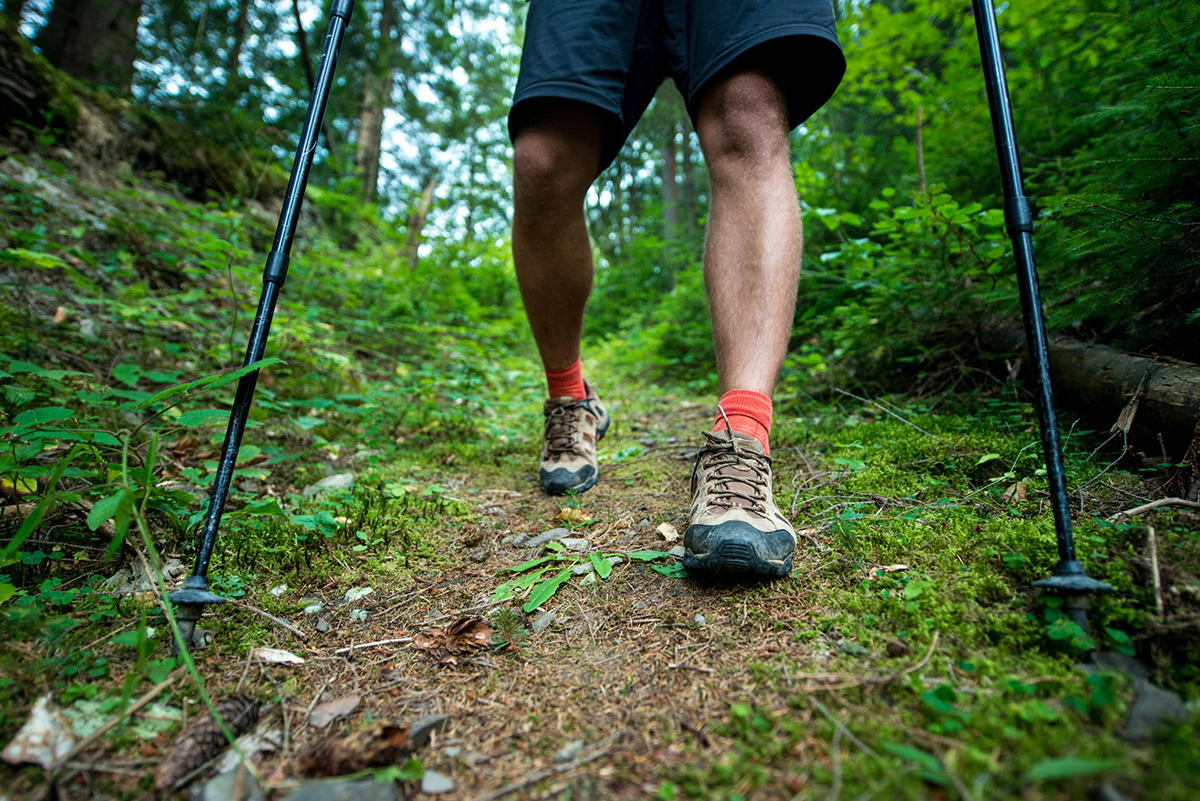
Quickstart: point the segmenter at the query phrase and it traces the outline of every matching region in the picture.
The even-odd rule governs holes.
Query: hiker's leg
[[[513,256],[517,279],[529,323],[545,369],[550,370],[564,369],[578,360],[584,312],[593,281],[593,265],[583,206],[586,193],[597,174],[603,140],[601,111],[584,103],[563,100],[542,103],[537,113],[525,122],[514,142],[514,177]]]
[[[802,247],[801,217],[789,158],[788,121],[784,100],[775,83],[762,72],[749,71],[716,80],[700,101],[696,129],[710,174],[712,193],[704,260],[705,283],[710,303],[720,391],[749,390],[770,397],[784,360],[793,321]]]

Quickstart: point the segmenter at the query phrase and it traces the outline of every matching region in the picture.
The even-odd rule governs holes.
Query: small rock
[[[1158,687],[1148,681],[1135,680],[1135,693],[1128,719],[1121,733],[1127,739],[1140,741],[1149,740],[1157,729],[1169,722],[1186,720],[1186,716],[1183,701],[1177,694]]]
[[[1128,797],[1110,784],[1106,782],[1097,787],[1091,796],[1097,801],[1129,801]]]
[[[1102,669],[1123,672],[1134,679],[1149,680],[1149,672],[1146,666],[1133,657],[1113,651],[1104,651],[1092,653],[1092,663]]]
[[[315,614],[321,611],[324,607],[324,603],[322,600],[314,598],[305,598],[301,600],[304,613],[309,614]]]
[[[477,563],[485,561],[490,554],[490,550],[486,544],[482,544],[469,552],[468,556],[472,561]]]
[[[639,526],[644,527],[649,526],[650,522],[649,518],[644,518],[639,521]]]
[[[568,743],[553,756],[554,763],[564,763],[569,762],[577,758],[582,752],[584,743],[582,739],[577,739]]]
[[[580,538],[568,537],[563,539],[559,542],[568,550],[582,552],[587,551],[590,546],[590,541],[585,538]]]
[[[668,553],[672,556],[678,558],[683,558],[686,554],[686,548],[682,545],[678,545],[671,548]]]
[[[315,626],[317,631],[323,633],[327,632],[330,627],[329,621],[323,617],[318,618]]]
[[[554,611],[547,611],[537,616],[531,624],[532,633],[539,634],[554,622],[557,616]]]
[[[265,792],[251,771],[244,769],[235,769],[217,776],[201,785],[194,785],[189,794],[190,801],[227,801],[236,797],[244,801],[265,801]],[[322,796],[322,801],[334,801],[328,797]]]
[[[346,489],[351,487],[355,484],[354,474],[350,473],[339,473],[327,477],[305,488],[302,492],[303,497],[311,497],[331,490]]]
[[[855,642],[845,639],[841,639],[838,643],[839,651],[846,654],[855,655],[862,655],[868,652],[866,648]]]
[[[418,719],[410,724],[408,740],[408,747],[415,751],[425,746],[429,741],[432,735],[444,730],[450,719],[450,715],[429,715]]]
[[[694,617],[694,621],[700,626],[706,625],[707,621],[704,615],[700,613],[696,613]]]
[[[402,801],[403,795],[394,782],[378,781],[372,778],[364,779],[337,779],[308,782],[295,789],[284,797],[284,801]],[[235,797],[231,794],[223,797],[222,801]]]
[[[611,566],[614,567],[621,564],[625,561],[622,557],[615,556],[613,557],[609,557],[608,561]]]
[[[282,596],[288,589],[286,584],[281,584],[273,587],[269,590],[270,594],[276,597]]]
[[[539,547],[548,542],[555,541],[560,541],[567,537],[572,533],[569,529],[563,528],[553,528],[523,541],[514,541],[514,544],[520,545],[524,547]]]
[[[462,751],[462,748],[455,746],[451,746],[444,749],[443,750],[444,755],[450,758],[455,758],[461,755]]]
[[[594,572],[595,568],[594,565],[589,562],[581,564],[571,567],[571,572],[575,575],[583,575]]]
[[[501,544],[506,545],[514,543],[517,538],[516,535],[507,535],[500,540]]]
[[[585,575],[583,579],[580,581],[580,585],[583,586],[589,585],[597,582],[598,578],[596,573],[592,572]]]
[[[440,794],[450,792],[454,789],[454,783],[451,778],[435,771],[427,770],[424,774],[421,781],[421,792],[428,795]]]

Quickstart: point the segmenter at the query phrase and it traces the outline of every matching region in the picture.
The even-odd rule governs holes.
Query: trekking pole
[[[353,0],[332,0],[328,30],[311,97],[275,234],[272,249],[266,260],[263,276],[263,287],[248,344],[243,367],[262,360],[276,303],[286,277],[291,248],[339,53],[340,46],[353,11]],[[168,599],[175,606],[177,622],[185,645],[192,644],[196,624],[207,604],[223,604],[229,600],[211,592],[207,573],[256,384],[258,370],[253,370],[239,380],[201,535],[200,546],[193,572],[178,590],[169,594]]]
[[[1014,248],[1027,346],[1035,374],[1035,395],[1057,539],[1059,560],[1051,576],[1034,582],[1034,586],[1055,590],[1063,595],[1067,615],[1086,632],[1089,593],[1114,590],[1112,586],[1089,577],[1076,556],[1056,413],[1052,393],[1047,339],[1033,253],[1031,208],[1024,191],[994,9],[991,0],[972,0],[1005,201],[1004,211],[1005,223]]]

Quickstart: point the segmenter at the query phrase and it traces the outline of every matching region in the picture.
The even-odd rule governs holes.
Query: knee
[[[536,208],[540,210],[556,207],[581,205],[588,189],[596,174],[597,157],[580,146],[580,142],[568,134],[544,128],[528,128],[515,139],[513,161],[514,201],[518,206]]]
[[[708,92],[702,100],[697,121],[697,132],[705,158],[714,177],[718,179],[728,172],[739,175],[771,168],[788,162],[789,152],[786,104],[777,85],[763,73],[747,71],[722,80]]]

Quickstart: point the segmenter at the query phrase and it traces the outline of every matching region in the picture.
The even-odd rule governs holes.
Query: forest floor
[[[456,362],[411,369],[390,361],[372,379],[347,369],[366,349],[330,338],[361,324],[349,302],[284,305],[274,345],[293,366],[264,371],[258,427],[250,429],[212,571],[213,589],[234,602],[206,610],[194,671],[170,656],[170,627],[153,586],[177,586],[191,567],[194,514],[210,479],[223,425],[211,409],[149,413],[161,386],[198,375],[197,360],[228,358],[226,313],[239,281],[226,254],[238,216],[128,188],[64,187],[35,172],[6,186],[4,258],[21,300],[4,309],[13,332],[6,372],[5,537],[36,510],[21,494],[44,490],[56,459],[69,489],[9,564],[1,562],[0,732],[7,743],[46,697],[56,726],[85,738],[55,770],[0,764],[0,798],[175,798],[189,783],[207,798],[338,798],[649,798],[1194,798],[1200,790],[1197,700],[1200,696],[1200,516],[1168,506],[1126,518],[1118,514],[1159,497],[1163,473],[1076,424],[1064,434],[1078,550],[1090,573],[1116,589],[1092,600],[1090,636],[1062,614],[1062,599],[1033,589],[1057,560],[1034,413],[1012,388],[942,400],[865,398],[837,392],[819,401],[785,384],[772,437],[778,503],[800,533],[793,574],[779,582],[702,582],[685,575],[673,553],[685,527],[692,459],[711,418],[711,397],[630,380],[618,342],[596,346],[593,374],[615,420],[601,451],[601,482],[580,497],[547,498],[536,485],[539,377],[494,366],[488,390]],[[211,290],[166,292],[145,279],[121,295],[121,270],[152,263],[171,281],[171,248],[210,267]],[[225,738],[206,722],[208,695],[243,739],[248,770],[210,783]],[[314,249],[305,266],[319,293],[346,279]],[[424,338],[476,357],[448,332],[413,327]],[[390,396],[369,394],[389,373],[414,383]],[[83,230],[79,207],[104,216],[107,234]],[[133,519],[116,558],[105,558],[116,525]],[[348,773],[367,783],[322,785],[317,777]],[[152,422],[163,424],[161,442],[131,435]],[[221,240],[194,233],[204,225],[227,227]],[[51,193],[76,193],[55,213]],[[101,310],[88,312],[87,292],[99,293]],[[428,397],[459,398],[419,411]]]

